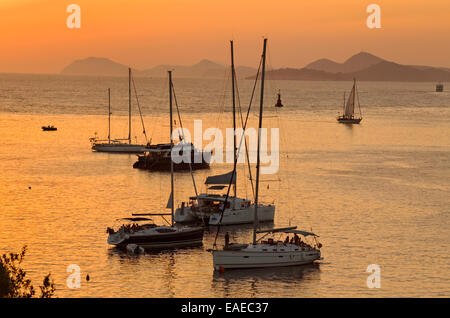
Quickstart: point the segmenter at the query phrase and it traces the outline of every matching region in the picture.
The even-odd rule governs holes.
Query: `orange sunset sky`
[[[204,58],[224,63],[228,62],[229,46],[228,40],[235,39],[237,64],[253,66],[258,62],[263,36],[268,36],[271,63],[273,67],[302,67],[316,59],[325,57],[341,62],[351,55],[361,51],[367,51],[386,59],[405,64],[417,64],[450,67],[450,0],[323,0],[317,1],[305,0],[0,0],[0,72],[57,73],[73,60],[93,56],[110,58],[115,61],[140,69],[149,68],[158,64],[193,64]],[[81,29],[68,29],[66,25],[66,7],[73,2],[81,7]],[[382,29],[370,29],[366,27],[367,6],[373,3],[380,5]]]

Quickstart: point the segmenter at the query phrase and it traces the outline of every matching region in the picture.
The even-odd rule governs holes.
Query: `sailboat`
[[[108,88],[108,140],[100,140],[95,137],[90,138],[92,145],[92,150],[98,152],[123,153],[141,153],[146,152],[147,146],[142,144],[132,144],[131,141],[131,68],[129,68],[129,134],[127,139],[111,139],[110,135],[111,127],[111,112],[110,93],[110,89]],[[124,141],[128,140],[128,143],[124,142]],[[145,128],[144,131],[145,134]]]
[[[311,232],[297,230],[295,226],[261,231],[257,231],[258,219],[258,201],[259,187],[261,133],[263,114],[264,80],[265,74],[266,52],[267,39],[264,39],[264,45],[262,59],[262,71],[258,142],[255,200],[253,230],[253,242],[249,244],[242,244],[230,243],[226,236],[224,249],[218,249],[215,242],[214,247],[211,251],[213,255],[213,265],[215,270],[219,270],[243,268],[260,268],[269,267],[290,266],[308,264],[321,259],[320,244],[317,240],[317,235]],[[271,233],[286,233],[288,236],[284,242],[276,241],[271,238],[264,241],[262,239]],[[314,243],[309,244],[302,241],[299,235],[303,236],[305,240],[311,237],[314,237]],[[264,232],[264,236],[257,240],[256,235]],[[289,239],[289,234],[294,234],[293,238]]]
[[[135,250],[137,246],[146,249],[162,249],[186,247],[190,247],[202,245],[204,228],[200,227],[195,227],[175,226],[174,223],[174,168],[172,161],[171,168],[171,194],[166,208],[171,208],[171,213],[138,213],[132,214],[133,218],[125,218],[133,222],[152,220],[142,216],[160,216],[171,215],[171,222],[170,226],[166,225],[159,226],[152,223],[142,224],[134,223],[131,225],[123,225],[116,231],[112,228],[107,228],[108,238],[108,243],[120,247],[125,247],[129,250]],[[170,145],[172,150],[174,146],[172,136],[173,125],[172,114],[172,91],[173,87],[172,80],[172,72],[169,70],[169,84],[170,126]]]
[[[174,151],[178,153],[182,157],[174,163],[172,159],[172,151],[171,144],[167,143],[162,144],[148,145],[143,155],[138,155],[138,160],[133,164],[133,168],[163,172],[174,170],[175,171],[191,171],[201,169],[209,169],[210,160],[212,155],[212,151],[200,151],[190,142],[185,142],[184,133],[179,135],[179,142],[174,147]],[[176,96],[174,91],[174,99],[180,125],[182,126],[181,116],[179,112]]]
[[[359,117],[355,117],[355,98],[357,95],[356,83],[356,79],[354,79],[354,83],[352,89],[348,98],[346,102],[345,101],[345,95],[344,93],[344,97],[343,116],[338,116],[337,120],[339,123],[352,124],[358,124],[360,123],[362,119],[361,110],[359,102],[359,95],[358,98],[358,104],[360,115]]]
[[[213,225],[221,224],[226,225],[245,224],[253,222],[253,212],[256,204],[245,198],[240,198],[237,196],[236,175],[236,167],[238,148],[237,150],[236,135],[234,135],[233,149],[235,166],[233,171],[220,175],[210,176],[206,179],[205,184],[209,190],[215,191],[224,189],[226,185],[232,184],[234,189],[234,196],[222,195],[214,193],[207,193],[201,194],[191,197],[188,203],[183,202],[180,208],[175,211],[175,221],[178,223],[191,223],[200,221],[206,224]],[[236,78],[234,62],[234,50],[233,41],[230,41],[231,49],[231,64],[233,119],[233,131],[236,130],[236,96],[235,84]],[[275,206],[268,204],[258,204],[258,217],[261,222],[274,222]]]

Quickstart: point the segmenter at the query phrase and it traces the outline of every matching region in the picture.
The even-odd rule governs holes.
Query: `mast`
[[[256,243],[256,235],[258,219],[257,213],[258,205],[259,184],[260,166],[260,154],[261,134],[263,114],[263,108],[264,88],[265,72],[266,52],[266,48],[267,40],[265,37],[264,42],[262,60],[262,69],[261,86],[260,105],[260,109],[258,135],[257,157],[256,174],[256,180],[255,201],[254,218],[253,241],[253,245],[257,244]]]
[[[170,122],[170,156],[171,178],[171,224],[173,227],[174,207],[174,181],[173,174],[174,170],[172,156],[173,143],[172,134],[173,129],[172,108],[172,71],[168,71],[169,77],[169,100]]]
[[[129,134],[128,139],[130,145],[131,143],[131,68],[127,69],[129,70]]]
[[[354,116],[354,107],[355,103],[356,87],[356,80],[354,77],[353,93],[352,100],[353,98],[353,106],[352,113],[351,115],[353,119]]]
[[[343,117],[345,117],[345,113],[346,101],[346,97],[345,99],[346,94],[344,90],[344,95],[343,110]]]
[[[110,145],[110,124],[111,120],[110,119],[111,115],[110,102],[110,88],[108,88],[108,142]]]
[[[231,46],[231,67],[232,89],[232,95],[233,117],[233,137],[234,135],[233,144],[233,154],[234,170],[236,170],[237,148],[235,147],[237,146],[236,139],[236,117],[235,112],[236,114],[235,107],[236,109],[235,102],[235,75],[234,54],[234,47],[232,39],[230,42]],[[237,184],[236,171],[235,172],[234,194],[235,197],[237,197]]]
[[[357,97],[358,101],[358,105],[360,116],[361,120],[362,118],[362,114],[360,105],[359,96],[358,91],[357,93],[356,83],[355,86],[355,94],[358,94]]]

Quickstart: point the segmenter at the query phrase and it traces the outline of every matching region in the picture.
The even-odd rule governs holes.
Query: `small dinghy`
[[[132,254],[146,253],[145,252],[145,250],[141,247],[135,244],[128,244],[126,247],[127,251]]]
[[[49,126],[42,126],[42,130],[45,131],[56,131],[57,129],[56,127],[48,125]]]

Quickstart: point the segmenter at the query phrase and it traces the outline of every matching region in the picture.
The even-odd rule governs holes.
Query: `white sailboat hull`
[[[300,247],[293,244],[279,244],[275,245],[263,244],[258,244],[254,245],[250,245],[242,250],[216,250],[212,251],[213,255],[213,264],[215,270],[226,269],[262,268],[271,267],[277,267],[294,266],[310,264],[317,260],[321,259],[321,254],[320,250],[304,247]]]
[[[120,247],[125,247],[129,245],[135,245],[147,249],[163,249],[187,247],[194,246],[198,246],[202,245],[203,237],[203,228],[199,227],[192,228],[184,227],[178,227],[159,226],[129,233],[125,233],[123,228],[114,233],[110,233],[108,237],[108,244]]]
[[[246,224],[254,222],[254,205],[249,207],[236,210],[225,210],[221,220],[221,213],[214,213],[210,215],[209,220],[209,225],[216,225],[220,224],[223,225]],[[259,205],[257,211],[257,218],[259,222],[270,222],[274,220],[275,206],[269,205],[267,206],[263,205]]]
[[[189,223],[201,221],[203,219],[207,219],[210,225],[219,225],[217,224],[225,225],[248,224],[254,222],[254,204],[249,207],[238,209],[225,209],[224,214],[221,221],[221,213],[209,213],[193,212],[190,208],[178,209],[175,212],[174,217],[174,221],[178,223]],[[274,220],[275,206],[271,205],[260,205],[258,208],[258,222],[271,222]]]
[[[96,144],[92,146],[92,150],[95,151],[100,152],[121,153],[142,153],[148,150],[145,145],[132,144],[118,143],[107,143],[103,144]]]

